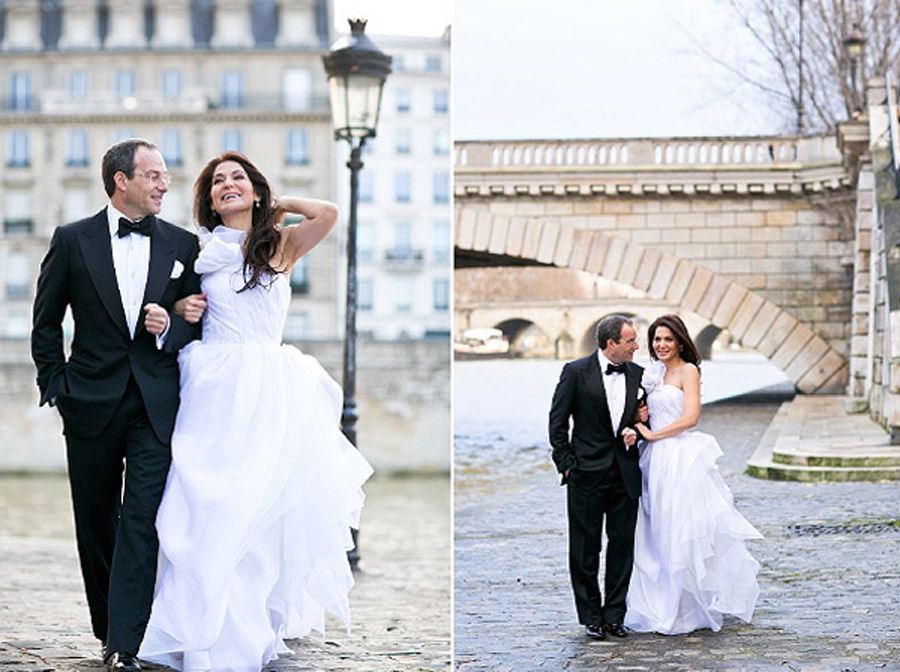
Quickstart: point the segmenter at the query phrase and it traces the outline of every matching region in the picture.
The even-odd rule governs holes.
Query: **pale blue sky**
[[[755,50],[720,0],[552,0],[456,0],[453,33],[454,88],[452,101],[455,139],[587,137],[623,137],[752,134],[763,134],[791,130],[772,115],[766,103],[747,86],[737,87],[734,78],[701,55],[698,43],[720,56],[736,52],[747,54]]]

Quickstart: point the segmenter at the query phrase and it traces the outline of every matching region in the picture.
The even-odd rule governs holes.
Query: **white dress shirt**
[[[626,397],[626,388],[625,375],[622,373],[616,373],[606,374],[607,365],[612,363],[598,350],[598,359],[601,371],[608,404],[612,428],[614,433],[618,431],[624,410]]]
[[[119,217],[126,217],[109,203],[107,210],[113,260],[120,297],[122,302],[130,335],[134,338],[136,327],[140,316],[149,268],[150,252],[150,237],[132,232],[122,238],[118,237]]]

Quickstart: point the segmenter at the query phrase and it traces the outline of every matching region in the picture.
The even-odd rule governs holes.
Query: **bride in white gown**
[[[719,631],[726,613],[750,622],[759,593],[757,578],[759,564],[746,549],[745,540],[763,537],[734,507],[732,494],[715,466],[722,452],[714,437],[694,430],[700,415],[700,377],[698,352],[679,316],[666,314],[650,325],[648,339],[653,361],[644,374],[641,386],[645,389],[652,430],[639,422],[635,427],[646,441],[639,460],[644,483],[635,537],[634,567],[627,595],[627,610],[623,625],[635,631],[679,634],[706,628]]]
[[[194,268],[202,275],[202,295],[191,296],[175,309],[196,323],[204,312],[201,337],[180,352],[181,403],[172,440],[172,464],[156,522],[161,546],[152,613],[138,657],[185,671],[258,672],[266,662],[289,650],[282,640],[323,630],[326,610],[349,626],[348,593],[353,583],[346,552],[352,546],[350,527],[356,527],[363,502],[362,486],[372,468],[339,431],[342,397],[340,389],[314,358],[280,342],[291,295],[289,280],[291,266],[327,234],[337,217],[333,204],[309,199],[273,199],[266,179],[245,156],[230,151],[208,162],[195,183],[195,214],[200,225],[201,251]],[[297,226],[278,225],[287,211],[305,216]]]

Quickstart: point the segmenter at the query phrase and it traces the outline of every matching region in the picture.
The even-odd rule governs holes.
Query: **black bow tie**
[[[605,372],[607,376],[613,373],[619,373],[624,374],[626,371],[626,363],[616,364],[609,363]]]
[[[149,215],[138,221],[134,222],[124,217],[119,218],[118,237],[122,238],[131,233],[135,233],[150,237],[152,223],[156,220],[153,215]]]

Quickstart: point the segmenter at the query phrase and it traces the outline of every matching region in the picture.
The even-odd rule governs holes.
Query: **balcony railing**
[[[276,112],[326,114],[329,109],[328,97],[313,97],[303,100],[295,100],[281,95],[263,96],[242,95],[240,103],[223,105],[217,93],[211,96],[201,89],[183,89],[181,96],[174,98],[166,98],[156,91],[143,91],[131,96],[121,97],[112,92],[95,94],[81,99],[72,99],[67,90],[49,90],[42,93],[39,104],[32,105],[33,110],[50,115],[79,114],[104,115],[119,115],[133,113],[183,113],[198,114],[214,111],[226,113],[259,112]]]
[[[455,163],[458,169],[544,171],[558,168],[589,169],[593,168],[622,169],[639,166],[664,168],[735,165],[750,167],[799,162],[840,161],[840,155],[833,135],[807,137],[752,137],[566,140],[496,141],[455,142]]]
[[[407,247],[399,246],[385,250],[384,255],[385,266],[394,270],[417,270],[423,266],[425,255],[423,250]]]

